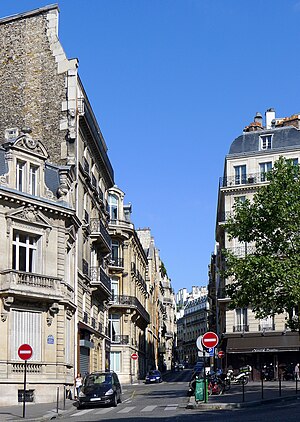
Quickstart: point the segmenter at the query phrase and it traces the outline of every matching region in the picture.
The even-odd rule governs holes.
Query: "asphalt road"
[[[104,421],[108,420],[119,421],[142,422],[142,421],[169,422],[220,421],[224,422],[229,421],[239,421],[290,422],[300,421],[300,400],[290,402],[266,404],[255,407],[231,410],[213,410],[185,409],[188,402],[187,394],[188,384],[191,374],[190,369],[178,372],[167,374],[164,378],[164,382],[160,384],[150,385],[141,384],[123,387],[123,402],[116,407],[99,407],[76,410],[76,408],[69,413],[59,418],[62,420],[87,422],[88,421]]]

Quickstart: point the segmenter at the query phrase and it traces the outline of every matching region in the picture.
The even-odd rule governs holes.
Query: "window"
[[[234,167],[235,173],[235,184],[245,184],[246,182],[246,165],[239,165],[241,166],[236,166]]]
[[[235,204],[236,203],[241,203],[245,202],[246,198],[246,196],[236,196],[238,197],[234,197]]]
[[[29,193],[32,195],[36,196],[37,194],[37,189],[38,185],[37,181],[38,179],[38,167],[31,165],[30,164],[29,173]]]
[[[36,272],[37,262],[37,242],[38,238],[32,235],[20,232],[16,232],[14,229],[13,238],[13,269],[21,271],[30,272]]]
[[[17,162],[16,171],[16,189],[22,192],[24,191],[25,187],[25,163],[23,162],[18,160]]]
[[[262,182],[266,181],[266,173],[272,170],[272,162],[264,162],[266,163],[261,163],[259,164],[260,168],[260,181]]]
[[[69,364],[72,362],[71,355],[71,320],[67,318],[66,317],[65,335],[65,361],[68,365]]]
[[[109,317],[109,335],[112,342],[118,342],[120,339],[120,315],[118,314],[110,314]]]
[[[260,137],[260,149],[263,150],[271,149],[272,147],[272,135],[265,135]]]
[[[237,308],[235,314],[236,312],[235,319],[236,323],[235,327],[235,331],[248,331],[247,312],[247,308]]]
[[[295,166],[296,166],[300,163],[298,163],[298,158],[294,158],[292,159],[286,160],[289,161]]]
[[[27,164],[23,161],[17,160],[16,167],[16,189],[22,192],[26,192],[37,197],[38,193],[38,175],[39,167],[32,164]]]
[[[113,195],[109,195],[108,204],[109,208],[110,218],[112,220],[117,220],[118,218],[118,200],[117,196]]]
[[[113,240],[112,243],[111,255],[111,259],[113,263],[113,265],[118,265],[119,251],[119,242],[115,240]]]
[[[111,280],[111,286],[112,296],[112,300],[116,301],[119,295],[119,279],[114,277]]]
[[[42,316],[40,312],[31,312],[20,310],[12,310],[12,314],[11,323],[12,323],[11,332],[15,334],[11,338],[11,354],[12,360],[21,360],[18,356],[18,348],[23,344],[30,344],[33,350],[32,361],[41,361],[41,337],[42,331],[41,326]]]
[[[121,368],[121,352],[111,352],[110,355],[110,369],[117,373],[120,372]]]

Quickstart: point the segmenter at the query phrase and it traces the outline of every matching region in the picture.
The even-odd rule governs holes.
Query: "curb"
[[[246,402],[232,403],[234,402],[226,403],[210,403],[196,402],[194,397],[191,397],[189,402],[186,407],[188,409],[215,410],[230,409],[234,409],[254,407],[261,405],[274,403],[275,402],[283,402],[287,401],[300,400],[300,395],[294,395],[292,396],[281,397],[275,398],[258,400]]]

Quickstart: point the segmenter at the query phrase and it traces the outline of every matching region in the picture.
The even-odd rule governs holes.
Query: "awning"
[[[227,337],[227,353],[270,353],[290,351],[300,351],[299,333],[288,333],[284,334],[280,333],[268,333],[263,336],[260,334],[251,335],[246,333],[242,336]]]

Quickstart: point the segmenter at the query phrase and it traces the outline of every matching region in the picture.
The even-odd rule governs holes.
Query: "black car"
[[[121,403],[121,395],[122,391],[120,382],[116,373],[112,371],[108,372],[95,372],[88,375],[84,378],[83,385],[81,389],[77,403],[77,409],[87,406],[102,404],[112,404],[113,406],[117,406],[117,403]]]

